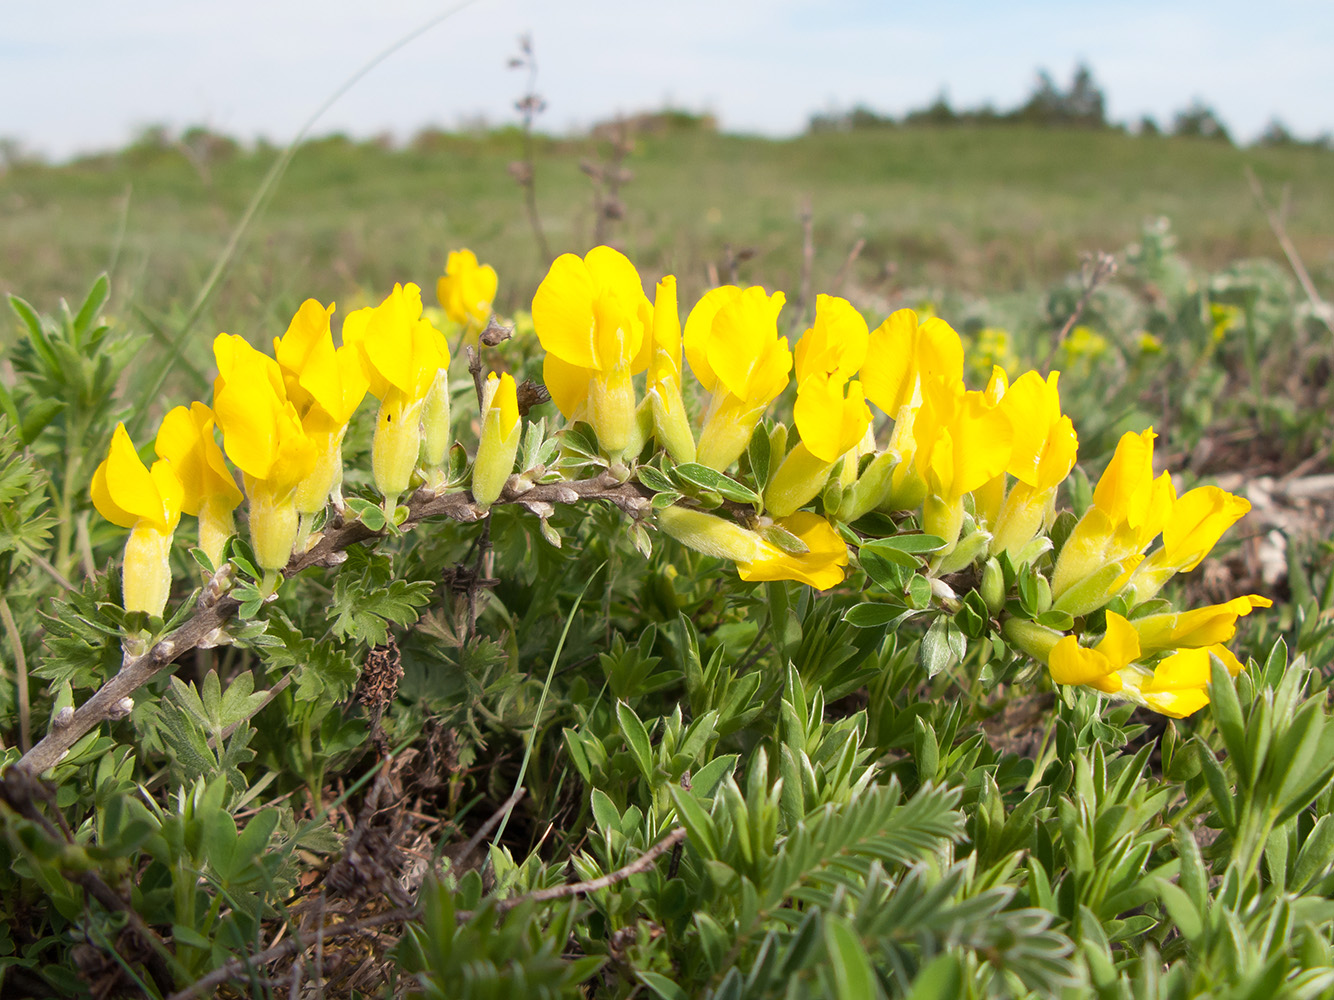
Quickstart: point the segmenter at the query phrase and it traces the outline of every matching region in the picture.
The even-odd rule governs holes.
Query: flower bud
[[[522,429],[517,404],[517,388],[512,376],[508,372],[498,376],[493,372],[488,377],[483,389],[481,420],[482,429],[473,469],[472,490],[474,500],[485,509],[498,499],[513,469]]]
[[[990,557],[984,565],[979,590],[980,595],[989,611],[993,615],[998,615],[1003,608],[1005,597],[1004,574],[999,562],[995,557]]]
[[[1002,624],[1002,635],[1009,644],[1042,663],[1047,664],[1052,650],[1064,636],[1062,633],[1022,618],[1009,618]]]
[[[444,464],[451,443],[450,434],[451,410],[447,368],[440,368],[425,400],[421,420],[422,429],[420,455],[421,465],[428,470],[439,470]]]
[[[172,582],[169,559],[173,535],[171,531],[163,532],[148,522],[141,520],[132,529],[125,548],[122,575],[123,603],[126,611],[141,611],[161,617],[170,592]]]

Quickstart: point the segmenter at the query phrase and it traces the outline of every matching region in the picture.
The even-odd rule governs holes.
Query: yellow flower
[[[933,317],[920,322],[914,310],[904,309],[891,314],[869,337],[868,347],[860,375],[868,399],[889,416],[897,420],[903,407],[919,405],[921,400],[920,386],[926,378],[939,377],[951,384],[962,381],[964,356],[959,335],[943,320]]]
[[[1222,340],[1230,330],[1236,328],[1240,323],[1242,312],[1237,306],[1219,303],[1210,303],[1209,308],[1212,340],[1216,343]]]
[[[566,253],[556,259],[534,295],[532,311],[537,337],[545,350],[544,381],[562,414],[570,420],[587,417],[605,454],[616,460],[637,443],[636,398],[632,377],[647,368],[652,346],[652,310],[635,267],[624,255],[609,247],[599,246],[582,258]]]
[[[991,481],[1005,469],[1010,457],[1013,432],[1008,416],[982,393],[965,391],[961,382],[949,382],[934,376],[922,384],[923,403],[913,418],[914,464],[917,474],[927,487],[922,524],[927,532],[943,538],[949,547],[957,541],[964,514],[963,496]]]
[[[489,265],[479,265],[476,255],[471,250],[463,249],[449,252],[444,275],[437,282],[437,296],[447,316],[469,332],[481,331],[489,320],[498,285],[497,272]]]
[[[1137,340],[1137,345],[1141,355],[1154,355],[1161,354],[1163,349],[1161,339],[1146,331],[1141,330],[1138,335]]]
[[[250,535],[257,559],[264,570],[277,570],[286,565],[298,535],[297,488],[314,469],[319,457],[318,447],[306,433],[296,409],[286,395],[283,377],[277,361],[255,350],[240,336],[221,334],[214,340],[214,354],[220,371],[214,385],[214,416],[223,434],[223,447],[229,460],[242,471],[249,507]]]
[[[1213,645],[1208,647],[1184,649],[1162,660],[1156,667],[1151,678],[1139,685],[1138,692],[1144,703],[1152,710],[1171,717],[1180,718],[1193,714],[1209,702],[1208,686],[1212,675],[1211,655],[1218,657],[1234,678],[1244,669],[1239,660],[1223,645]]]
[[[508,372],[498,376],[493,371],[484,383],[481,417],[481,432],[473,469],[472,490],[474,500],[483,507],[488,507],[498,499],[513,469],[521,432],[517,400],[517,388],[513,378]]]
[[[870,336],[866,320],[846,299],[822,294],[817,297],[815,320],[813,324],[798,341],[794,351],[795,373],[798,384],[815,374],[823,374],[844,383],[859,371],[866,359]]]
[[[997,367],[1001,368],[1007,374],[1018,367],[1020,362],[1013,349],[1009,332],[1002,328],[988,327],[979,331],[973,339],[968,355],[968,365],[976,374],[983,375]]]
[[[1057,384],[1059,372],[1052,372],[1045,381],[1034,371],[1021,376],[1005,393],[999,405],[1009,418],[1014,433],[1011,456],[1005,470],[1018,481],[1010,490],[992,523],[993,538],[990,551],[996,554],[1005,551],[1014,556],[1035,537],[1052,513],[1057,488],[1073,468],[1077,451],[1077,436],[1070,418],[1062,415]]]
[[[1085,358],[1092,360],[1102,356],[1107,350],[1107,340],[1086,325],[1077,325],[1070,333],[1062,346],[1062,350],[1069,362],[1073,363]]]
[[[199,544],[215,567],[219,568],[226,543],[235,532],[233,512],[243,499],[214,435],[214,416],[212,410],[201,402],[193,402],[189,409],[178,405],[163,418],[156,438],[155,451],[159,458],[169,461],[183,488],[181,507],[184,513],[198,517]]]
[[[735,562],[741,579],[748,581],[794,580],[822,590],[842,582],[848,560],[847,547],[842,538],[829,522],[814,513],[801,511],[774,523],[801,540],[808,550],[800,555],[785,552],[753,531],[735,523],[704,512],[673,506],[657,512],[658,524],[666,533],[694,550]]]
[[[861,443],[872,420],[859,382],[848,383],[848,379],[860,368],[865,356],[868,334],[866,322],[846,300],[823,295],[818,297],[815,324],[799,340],[794,354],[798,388],[793,414],[801,440],[783,459],[765,493],[766,510],[775,517],[785,517],[815,497],[820,491],[835,463]]]
[[[1123,686],[1122,678],[1118,672],[1132,664],[1141,654],[1138,636],[1132,625],[1123,617],[1113,612],[1106,614],[1107,624],[1104,637],[1094,648],[1081,647],[1074,635],[1065,636],[1052,647],[1048,662],[1049,670],[1054,681],[1061,684],[1087,685],[1109,694],[1120,692]]]
[[[677,463],[695,462],[696,447],[681,393],[682,337],[678,308],[676,281],[675,276],[666,276],[657,284],[652,323],[652,354],[648,365],[647,393],[651,401],[655,437]]]
[[[442,334],[422,316],[422,301],[418,285],[395,285],[393,292],[377,307],[358,310],[348,315],[343,326],[344,345],[353,345],[360,355],[371,393],[381,400],[372,451],[372,470],[377,488],[390,505],[407,489],[421,448],[423,407],[440,371],[449,365],[449,349]]]
[[[303,427],[317,450],[316,466],[296,489],[297,512],[308,515],[320,511],[331,496],[341,505],[342,461],[341,445],[349,421],[367,392],[368,382],[357,348],[347,344],[335,350],[330,323],[334,305],[324,306],[314,299],[308,299],[299,308],[283,337],[274,339],[274,354],[282,373],[285,391],[301,418]]]
[[[787,385],[793,359],[786,339],[778,335],[777,318],[786,300],[781,291],[770,295],[757,285],[743,290],[732,285],[709,291],[691,311],[684,332],[684,350],[691,369],[705,391],[712,394],[697,448],[697,462],[721,471],[730,466],[746,448],[754,428],[766,409]]]
[[[1137,619],[1134,625],[1145,653],[1178,648],[1196,648],[1216,645],[1230,641],[1236,632],[1236,618],[1248,615],[1253,609],[1272,607],[1272,601],[1258,595],[1246,595],[1223,603],[1185,611],[1150,615]]]
[[[1174,573],[1193,570],[1215,545],[1224,532],[1249,511],[1252,505],[1247,500],[1212,486],[1194,488],[1173,501],[1170,513],[1162,530],[1162,546],[1136,568],[1130,579],[1137,602],[1151,599]]]
[[[168,461],[160,459],[149,469],[141,462],[123,423],[118,423],[106,458],[95,470],[91,486],[91,497],[95,507],[104,518],[131,531],[125,550],[122,577],[123,603],[127,611],[143,611],[155,616],[162,616],[171,586],[169,556],[172,537],[181,515],[184,493],[180,480]]]
[[[1153,432],[1151,428],[1141,434],[1127,433],[1122,437],[1109,464],[1094,490],[1092,505],[1076,525],[1062,549],[1053,571],[1052,588],[1058,609],[1076,615],[1087,614],[1108,602],[1125,584],[1143,557],[1143,552],[1165,525],[1175,503],[1175,490],[1167,473],[1153,478]]]

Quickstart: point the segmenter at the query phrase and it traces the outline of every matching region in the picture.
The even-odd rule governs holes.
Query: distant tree
[[[1257,140],[1258,145],[1268,147],[1276,147],[1297,145],[1301,143],[1278,117],[1272,117]]]
[[[1081,63],[1076,69],[1068,91],[1061,91],[1047,70],[1040,70],[1035,88],[1027,101],[1008,116],[1013,121],[1049,127],[1107,128],[1104,94],[1087,65]]]
[[[1143,136],[1157,136],[1161,135],[1161,130],[1156,120],[1151,115],[1144,115],[1141,118],[1136,130],[1138,135]]]
[[[1176,113],[1171,134],[1178,136],[1204,138],[1231,143],[1230,134],[1213,109],[1197,98],[1190,106]]]
[[[959,116],[950,105],[947,92],[943,88],[933,103],[924,109],[909,112],[904,119],[905,124],[914,125],[953,125],[958,123]]]
[[[141,127],[130,142],[129,148],[137,150],[166,150],[173,145],[173,136],[168,126],[159,122]]]
[[[1069,123],[1083,127],[1100,128],[1106,126],[1105,98],[1101,88],[1096,84],[1089,66],[1081,63],[1077,68],[1069,91],[1065,96],[1063,110],[1069,119]]]

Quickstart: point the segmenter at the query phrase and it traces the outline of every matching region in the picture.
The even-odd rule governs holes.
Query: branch
[[[178,658],[210,639],[235,616],[241,604],[234,598],[206,590],[196,614],[137,658],[127,659],[120,671],[77,709],[65,709],[53,716],[49,733],[10,767],[34,776],[55,766],[80,738],[104,721],[122,719],[133,709],[132,695],[161,672],[172,668]],[[635,482],[619,482],[606,472],[586,480],[538,484],[526,489],[519,489],[519,477],[512,476],[497,504],[518,504],[536,512],[546,505],[607,500],[632,517],[648,510],[653,492]],[[312,548],[292,557],[282,574],[288,578],[314,566],[335,566],[347,559],[342,551],[354,544],[387,536],[388,530],[374,531],[360,521],[344,522],[337,516]],[[465,523],[481,521],[486,515],[467,491],[439,494],[421,488],[410,498],[404,527],[439,516]]]
[[[1288,235],[1282,213],[1271,208],[1266,199],[1258,177],[1249,165],[1244,168],[1253,196],[1266,217],[1267,221],[1317,316],[1329,328],[1334,329],[1334,309],[1319,294],[1295,246]]]
[[[1041,367],[1041,371],[1045,375],[1049,372],[1056,353],[1064,342],[1084,312],[1093,294],[1102,283],[1116,274],[1117,270],[1116,257],[1100,251],[1085,258],[1081,273],[1081,280],[1084,286],[1083,292],[1074,309],[1063,325]]]
[[[664,854],[672,850],[686,838],[686,829],[677,826],[637,859],[619,869],[595,879],[548,888],[497,902],[494,909],[497,914],[502,914],[526,903],[573,897],[600,890],[649,869]],[[185,1000],[207,994],[251,968],[264,966],[309,947],[293,937],[255,955],[234,959],[186,988],[170,996],[166,1000]],[[384,926],[420,919],[422,910],[416,906],[400,908],[354,921],[322,926],[315,935],[317,939],[322,940],[362,935]],[[472,919],[479,911],[456,911],[456,918],[459,923]]]

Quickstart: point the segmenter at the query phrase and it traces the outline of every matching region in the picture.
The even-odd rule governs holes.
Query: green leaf
[[[936,779],[939,768],[939,744],[935,729],[931,724],[919,715],[914,717],[914,755],[919,781],[923,784]]]
[[[941,537],[925,533],[905,532],[867,543],[878,550],[891,549],[906,553],[922,556],[934,553],[944,548],[946,543]]]
[[[1150,881],[1174,926],[1188,940],[1194,940],[1203,932],[1204,926],[1203,917],[1196,909],[1187,893],[1178,886],[1160,877],[1152,876]]]
[[[360,498],[353,498],[346,499],[346,507],[355,514],[355,519],[360,521],[369,529],[377,532],[383,530],[387,523],[383,509],[379,504]]]
[[[1212,679],[1210,686],[1210,698],[1211,714],[1224,742],[1239,780],[1246,781],[1252,770],[1249,766],[1242,710],[1233,681],[1228,671],[1218,659],[1211,657]]]
[[[768,484],[771,465],[770,442],[767,430],[762,421],[756,425],[748,445],[747,454],[752,473],[759,488],[763,490]]]
[[[728,754],[718,757],[706,764],[693,774],[691,780],[691,789],[696,796],[703,798],[712,796],[720,783],[733,772],[739,759],[737,754]]]
[[[827,916],[824,922],[825,941],[835,986],[835,995],[841,1000],[864,1000],[881,995],[872,965],[860,938],[846,921],[839,917]]]
[[[594,819],[600,831],[604,834],[619,831],[620,827],[620,814],[609,796],[600,789],[594,788],[590,794],[590,804]]]
[[[861,566],[871,580],[884,589],[892,593],[901,592],[906,581],[913,571],[920,567],[920,562],[895,551],[893,555],[887,555],[863,545],[858,557]],[[907,558],[911,560],[911,565],[905,567],[899,558]]]
[[[651,465],[641,465],[636,468],[635,475],[639,482],[649,489],[659,493],[677,492],[677,488],[675,483],[666,475]]]
[[[99,313],[109,296],[109,281],[108,276],[104,271],[95,280],[86,298],[73,322],[74,330],[81,332],[85,332],[91,328]]]
[[[939,955],[922,969],[914,980],[911,991],[907,996],[907,1000],[954,1000],[967,995],[964,989],[963,970],[958,956],[947,952]]]
[[[692,792],[684,790],[675,785],[668,785],[668,791],[675,807],[678,820],[686,830],[689,843],[706,859],[719,859],[719,847],[713,819],[703,808]]]
[[[906,609],[896,605],[867,602],[852,606],[843,616],[844,621],[858,628],[875,628],[887,626],[906,613]]]
[[[616,708],[618,722],[627,746],[645,779],[651,781],[653,776],[652,751],[648,733],[643,723],[626,702],[618,702]]]
[[[920,662],[927,671],[929,677],[933,677],[954,664],[961,661],[966,652],[967,646],[966,639],[962,632],[952,620],[942,615],[935,619],[921,640],[920,649]]]
[[[372,647],[383,645],[387,642],[389,625],[407,626],[415,623],[419,616],[418,609],[429,603],[435,585],[428,581],[411,582],[400,579],[390,579],[389,561],[385,556],[368,554],[364,548],[358,547],[341,570],[336,583],[330,613],[334,634],[341,638],[355,638]],[[364,566],[365,574],[356,572]]]
[[[661,974],[645,970],[637,970],[636,974],[643,983],[657,996],[665,1000],[688,1000],[688,994],[679,986],[670,979]]]
[[[914,574],[908,582],[907,594],[911,607],[915,610],[924,610],[931,605],[932,593],[930,581],[924,576],[920,574]]]
[[[672,467],[672,475],[678,480],[695,486],[703,490],[714,492],[725,498],[741,503],[757,504],[761,501],[760,495],[750,488],[715,470],[697,463],[686,463]]]

